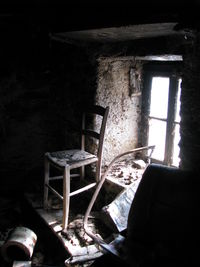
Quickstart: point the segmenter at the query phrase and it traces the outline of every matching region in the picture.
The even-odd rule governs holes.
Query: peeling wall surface
[[[96,103],[103,106],[110,106],[110,111],[108,119],[104,144],[103,165],[109,164],[114,157],[119,154],[125,151],[132,149],[136,147],[138,143],[138,124],[140,123],[141,107],[141,94],[135,94],[131,91],[130,82],[130,68],[135,66],[135,62],[131,61],[121,60],[109,60],[103,59],[99,61],[98,84],[96,96]]]

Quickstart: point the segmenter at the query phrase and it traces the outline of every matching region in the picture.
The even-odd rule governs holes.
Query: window
[[[152,71],[148,72],[146,85],[148,92],[145,96],[149,99],[144,103],[149,107],[145,109],[147,110],[146,115],[147,120],[146,124],[147,128],[147,133],[146,137],[148,145],[155,145],[156,147],[152,155],[152,160],[155,162],[162,163],[167,165],[178,166],[179,164],[179,146],[180,136],[179,132],[180,128],[180,104],[181,82],[181,78],[175,74],[169,71],[166,72]]]

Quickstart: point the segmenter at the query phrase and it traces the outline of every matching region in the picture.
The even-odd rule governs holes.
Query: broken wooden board
[[[27,200],[38,214],[57,237],[61,242],[64,247],[69,254],[69,258],[66,261],[66,265],[73,264],[80,262],[91,260],[101,256],[103,253],[99,248],[99,247],[95,245],[93,241],[85,232],[83,228],[83,215],[79,215],[74,218],[69,224],[67,232],[63,234],[62,227],[62,209],[58,209],[44,210],[41,205],[42,201],[41,200],[41,196],[37,196],[32,194],[26,194],[25,196]],[[88,226],[91,227],[93,232],[98,233],[98,229],[96,229],[95,222],[95,218],[92,216],[90,216]]]
[[[12,267],[32,267],[32,265],[31,261],[15,261],[14,260],[13,265]]]
[[[111,203],[102,208],[102,218],[107,225],[114,231],[116,231],[121,232],[127,228],[128,216],[131,205],[134,198],[134,196],[138,186],[141,179],[138,179],[128,187],[125,189],[120,193],[118,195]]]

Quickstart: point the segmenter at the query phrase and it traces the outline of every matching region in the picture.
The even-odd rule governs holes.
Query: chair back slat
[[[96,132],[91,130],[87,130],[83,129],[82,132],[83,135],[85,135],[93,137],[97,139],[100,139],[100,134]]]
[[[98,105],[93,105],[95,106],[89,106],[83,111],[86,113],[96,114],[101,116],[105,116],[104,115],[106,111],[106,108],[103,107]]]
[[[82,121],[82,125],[81,144],[81,149],[84,150],[85,150],[85,142],[86,136],[92,137],[98,139],[98,143],[97,148],[96,155],[98,158],[97,166],[96,171],[96,177],[101,177],[101,169],[102,157],[103,147],[105,132],[107,121],[109,111],[109,107],[104,108],[104,107],[97,105],[93,106],[91,106],[86,108],[85,112],[83,114]],[[99,132],[98,134],[95,130],[87,129],[87,124],[86,119],[88,116],[89,115],[94,115],[100,116],[102,117]]]

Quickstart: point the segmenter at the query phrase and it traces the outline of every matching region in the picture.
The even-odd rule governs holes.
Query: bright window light
[[[166,122],[161,121],[154,119],[150,119],[149,122],[149,145],[154,145],[156,146],[152,155],[152,158],[162,161],[164,160],[165,145],[166,133]]]
[[[151,96],[150,112],[150,116],[156,117],[159,118],[167,118],[168,101],[169,87],[169,78],[167,77],[153,77],[152,81]]]
[[[168,105],[169,83],[169,78],[167,77],[153,77],[152,81],[151,94],[150,112],[150,116],[158,118],[165,119],[167,118]],[[164,160],[165,147],[166,133],[166,121],[163,121],[151,118],[149,121],[149,139],[148,141],[149,145],[154,145],[156,146],[154,151],[152,155],[152,158],[162,161]]]
[[[154,151],[152,155],[152,159],[168,164],[178,167],[180,162],[179,155],[180,150],[179,146],[180,138],[180,106],[181,84],[181,79],[178,80],[178,85],[176,82],[176,77],[172,77],[169,72],[169,76],[151,76],[151,80],[150,105],[148,122],[149,124],[148,141],[148,145],[155,145]],[[173,101],[176,100],[176,103]]]

